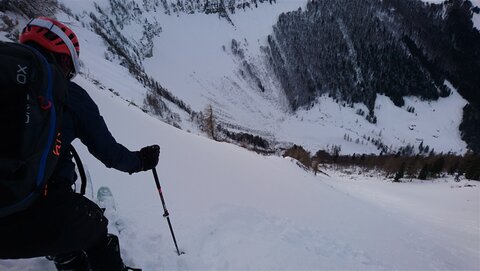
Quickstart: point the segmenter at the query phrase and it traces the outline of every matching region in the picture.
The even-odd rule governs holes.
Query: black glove
[[[146,171],[152,169],[158,164],[160,151],[160,147],[157,145],[151,145],[153,146],[148,146],[143,148],[139,151],[137,152],[139,156],[141,163],[141,167],[140,171]]]

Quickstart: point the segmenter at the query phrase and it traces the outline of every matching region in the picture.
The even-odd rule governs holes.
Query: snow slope
[[[349,181],[349,175],[315,176],[301,169],[287,158],[261,156],[233,145],[215,142],[177,129],[145,114],[139,109],[109,92],[100,89],[88,80],[80,77],[75,80],[85,88],[99,105],[101,112],[117,140],[133,150],[148,144],[158,143],[163,148],[158,169],[170,214],[180,247],[187,254],[177,257],[175,252],[155,186],[150,172],[130,175],[108,169],[89,155],[81,144],[76,144],[92,177],[95,188],[105,185],[111,187],[116,199],[118,212],[128,226],[120,235],[123,254],[127,263],[149,270],[430,270],[478,270],[480,266],[478,254],[480,243],[478,234],[480,194],[479,186],[453,189],[451,181],[434,183],[398,184],[374,179]],[[53,265],[44,259],[0,261],[0,270],[54,270]],[[446,219],[452,213],[455,220]]]
[[[459,125],[462,118],[462,109],[467,103],[458,93],[455,89],[451,88],[453,93],[449,97],[427,102],[415,97],[405,97],[405,104],[402,108],[396,107],[389,98],[383,95],[377,95],[375,107],[378,120],[376,124],[369,123],[364,117],[355,113],[360,109],[367,113],[368,110],[364,104],[356,104],[352,107],[339,105],[333,99],[323,95],[310,110],[301,109],[297,113],[282,120],[281,124],[274,126],[278,140],[285,141],[290,140],[315,151],[321,149],[329,150],[334,145],[342,146],[342,153],[346,154],[361,153],[379,153],[380,151],[367,138],[379,140],[387,146],[405,146],[409,144],[416,146],[423,142],[438,151],[457,153],[463,153],[466,149],[466,145],[460,138]],[[415,108],[415,112],[411,113],[407,111],[408,106]],[[350,140],[344,140],[346,135]],[[270,127],[265,123],[265,127]],[[451,86],[447,81],[447,85]]]

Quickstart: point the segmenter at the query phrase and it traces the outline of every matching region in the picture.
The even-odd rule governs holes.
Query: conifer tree
[[[445,160],[443,156],[437,158],[432,165],[430,171],[432,175],[433,176],[437,176],[442,172],[444,164],[445,164]]]
[[[420,171],[418,178],[418,179],[422,180],[426,180],[428,176],[429,167],[428,164],[424,164],[424,165]]]
[[[216,122],[215,119],[212,106],[210,105],[209,104],[205,110],[205,113],[203,123],[203,127],[208,136],[213,139],[216,140],[215,125]]]
[[[400,179],[404,177],[404,176],[406,165],[405,161],[404,163],[403,161],[399,169],[394,178],[394,182],[400,182]]]

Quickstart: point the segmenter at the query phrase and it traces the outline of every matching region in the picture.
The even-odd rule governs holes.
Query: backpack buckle
[[[38,96],[39,102],[40,100],[40,105],[41,109],[45,110],[45,111],[50,109],[52,106],[52,102],[48,100],[44,97],[42,96]]]

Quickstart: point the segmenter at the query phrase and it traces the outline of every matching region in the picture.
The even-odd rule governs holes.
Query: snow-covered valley
[[[390,148],[391,152],[408,145],[417,146],[422,142],[439,152],[464,154],[467,148],[458,128],[462,120],[462,108],[468,103],[449,83],[445,82],[453,95],[434,101],[428,101],[415,97],[407,97],[404,107],[396,107],[388,97],[379,94],[376,99],[375,110],[379,122],[373,124],[358,112],[368,112],[367,106],[360,103],[349,106],[325,96],[318,98],[313,107],[292,112],[278,79],[268,65],[265,49],[268,45],[267,38],[281,13],[305,8],[306,0],[279,0],[272,4],[265,2],[254,8],[241,9],[229,14],[228,20],[216,14],[188,13],[165,14],[163,8],[153,11],[139,3],[139,18],[123,20],[123,27],[117,28],[130,43],[137,44],[141,33],[145,33],[143,21],[156,22],[162,27],[160,33],[152,38],[152,55],[142,61],[145,72],[159,82],[169,91],[197,112],[201,112],[211,105],[217,123],[233,132],[245,132],[261,136],[270,142],[273,149],[286,146],[292,143],[301,145],[313,153],[319,150],[328,150],[334,145],[341,146],[341,154],[366,153],[379,153],[383,151],[366,138],[374,139]],[[127,70],[117,65],[122,61],[110,54],[102,40],[88,28],[82,27],[92,21],[88,14],[107,14],[114,22],[117,15],[108,1],[77,1],[71,0],[61,2],[76,15],[80,22],[64,15],[61,19],[74,25],[80,34],[82,49],[82,59],[85,63],[85,74],[117,94],[143,108],[147,90],[134,80],[128,79]],[[196,134],[202,134],[186,113],[167,102],[174,114],[180,114],[177,125]],[[409,112],[408,108],[414,108],[416,112]],[[345,140],[346,135],[353,141]]]

